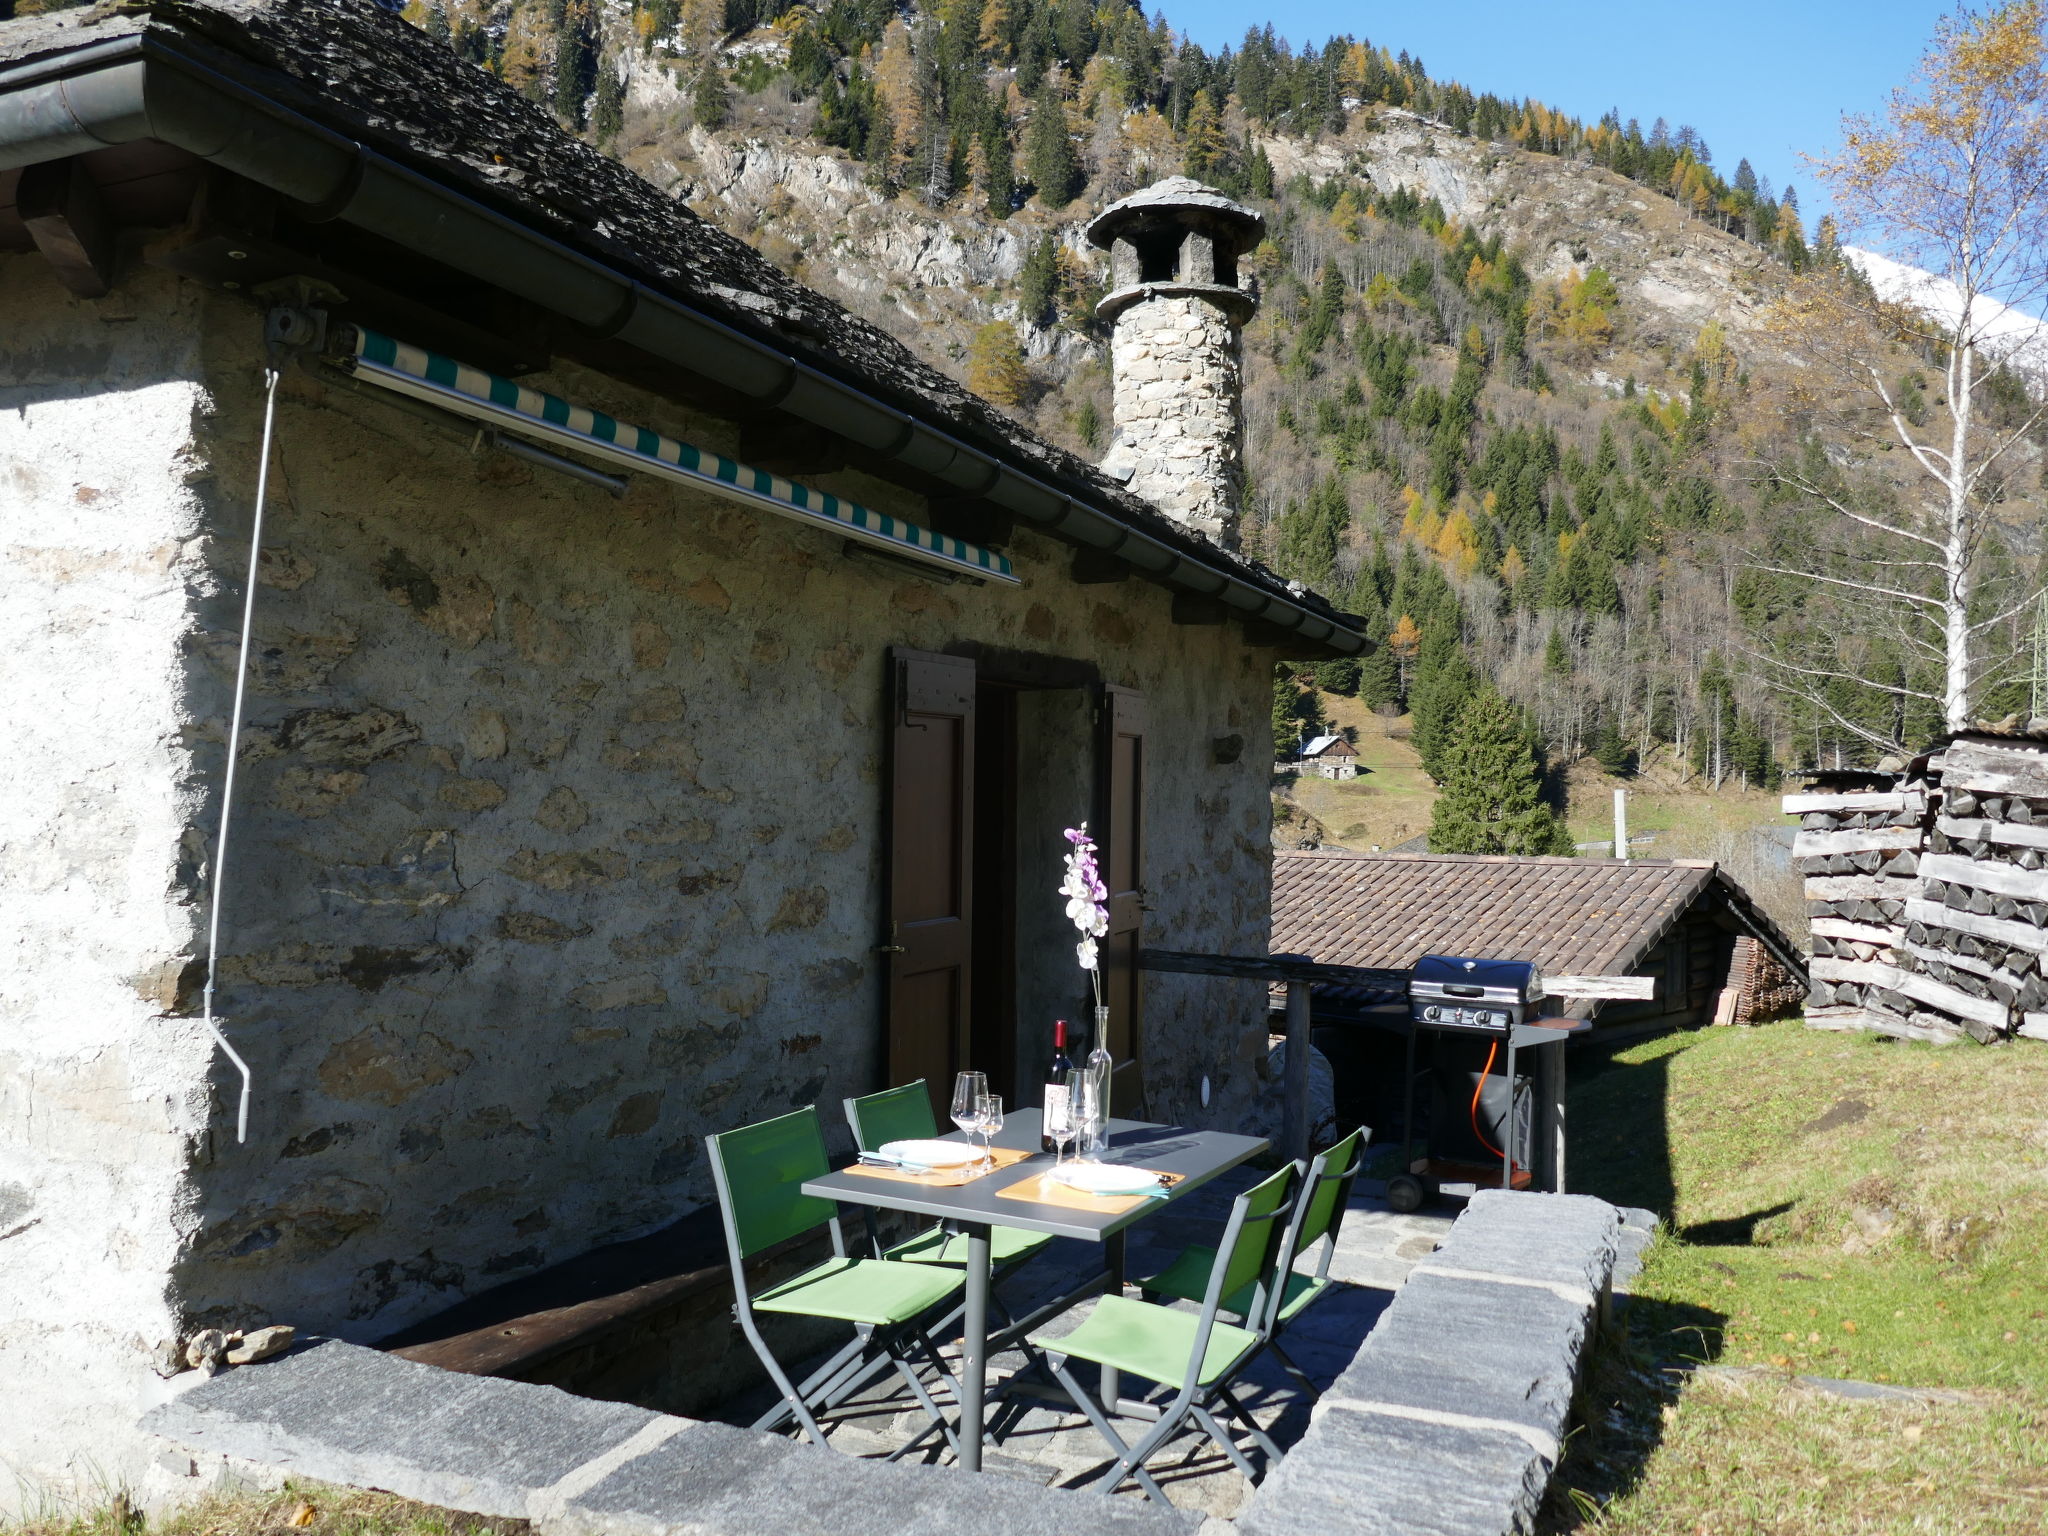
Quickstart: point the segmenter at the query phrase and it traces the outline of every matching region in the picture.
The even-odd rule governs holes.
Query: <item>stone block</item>
[[[895,1536],[1086,1536],[1099,1532],[1147,1536],[1194,1536],[1202,1517],[1142,1501],[1041,1487],[1000,1476],[968,1476],[950,1468],[865,1460],[717,1423],[694,1427],[629,1461],[567,1502],[561,1513],[543,1524],[548,1536],[845,1536],[869,1536],[881,1529]]]
[[[1532,1194],[1490,1190],[1478,1192],[1428,1264],[1435,1268],[1513,1275],[1526,1280],[1562,1286],[1597,1297],[1605,1290],[1618,1252],[1619,1219],[1612,1205],[1586,1196]]]
[[[342,1485],[380,1489],[424,1502],[500,1518],[527,1518],[530,1500],[577,1468],[619,1446],[664,1416],[639,1408],[575,1397],[551,1387],[453,1373],[338,1341],[329,1341],[273,1361],[232,1371],[199,1384],[147,1413],[141,1427],[195,1451],[250,1460],[288,1473]]]
[[[1235,1522],[1241,1536],[1417,1536],[1519,1536],[1531,1530],[1548,1471],[1526,1442],[1511,1433],[1418,1422],[1333,1408],[1321,1411],[1305,1437],[1263,1482]]]
[[[1526,1426],[1545,1445],[1561,1441],[1566,1430],[1579,1359],[1587,1340],[1593,1312],[1537,1287],[1416,1275],[1403,1289],[1359,1353],[1331,1387],[1331,1400],[1376,1403]]]

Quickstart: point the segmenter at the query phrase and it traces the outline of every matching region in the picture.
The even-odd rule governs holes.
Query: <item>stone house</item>
[[[1182,417],[1165,382],[1235,378],[1243,293],[1231,264],[1258,220],[1212,193],[1142,205],[1147,267],[1107,299],[1120,347],[1147,325],[1156,380],[1118,396],[1113,474],[1060,452],[603,156],[370,0],[157,0],[0,24],[0,679],[14,726],[0,794],[0,915],[16,956],[0,1004],[0,1486],[28,1491],[148,1481],[137,1415],[162,1397],[194,1331],[272,1322],[376,1341],[475,1295],[706,1206],[705,1133],[973,1061],[1024,1103],[1054,1015],[1088,1017],[1055,889],[1062,828],[1087,817],[1104,844],[1114,897],[1107,963],[1121,1108],[1228,1126],[1251,1109],[1263,1004],[1234,983],[1138,973],[1138,942],[1231,953],[1265,941],[1270,905],[1266,738],[1272,662],[1360,653],[1354,622],[1236,553],[1237,394]],[[1206,489],[1177,520],[1140,497],[1164,456]],[[769,719],[806,743],[799,774],[764,770],[756,745]],[[214,973],[206,959],[229,766],[234,808]],[[239,749],[230,753],[251,564],[257,574]],[[1156,302],[1201,322],[1151,327]]]
[[[1342,734],[1325,734],[1312,738],[1301,747],[1299,760],[1321,776],[1333,780],[1347,780],[1355,778],[1359,770],[1357,749]]]

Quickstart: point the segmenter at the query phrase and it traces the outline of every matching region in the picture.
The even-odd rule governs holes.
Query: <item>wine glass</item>
[[[1054,1143],[1055,1172],[1065,1159],[1067,1146],[1074,1140],[1076,1130],[1071,1099],[1060,1104],[1056,1110],[1049,1111],[1044,1118],[1044,1135]]]
[[[961,1071],[957,1075],[949,1116],[958,1129],[967,1136],[971,1146],[973,1132],[979,1127],[981,1108],[980,1101],[988,1094],[985,1073],[971,1071]]]
[[[978,1101],[978,1124],[983,1133],[985,1150],[983,1160],[985,1166],[993,1168],[992,1137],[1003,1129],[1005,1118],[1002,1096],[993,1094],[983,1094]]]

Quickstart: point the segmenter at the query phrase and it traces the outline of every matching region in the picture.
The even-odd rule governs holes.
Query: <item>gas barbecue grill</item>
[[[1445,1188],[1459,1194],[1497,1182],[1500,1188],[1563,1190],[1563,1042],[1587,1023],[1576,1019],[1538,1018],[1544,991],[1540,968],[1531,962],[1431,955],[1417,961],[1410,978],[1401,1171],[1389,1181],[1387,1197],[1396,1210],[1414,1210]],[[1426,1133],[1417,1139],[1416,1098],[1426,1088],[1430,1104]],[[1537,1052],[1534,1078],[1520,1070],[1529,1051]]]

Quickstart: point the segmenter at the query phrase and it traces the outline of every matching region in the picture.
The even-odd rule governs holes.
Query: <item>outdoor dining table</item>
[[[1269,1148],[1262,1138],[1112,1118],[1105,1161],[1180,1176],[1160,1197],[1148,1196],[1129,1209],[1113,1198],[1099,1211],[998,1196],[1000,1191],[1049,1171],[1054,1158],[1041,1152],[964,1184],[951,1187],[873,1178],[848,1168],[805,1181],[800,1188],[807,1195],[940,1219],[970,1239],[963,1311],[959,1462],[967,1470],[980,1471],[989,1350],[990,1228],[999,1225],[1103,1244],[1105,1268],[1077,1289],[1039,1307],[1004,1330],[1004,1340],[1014,1340],[1098,1289],[1119,1293],[1124,1279],[1124,1231]],[[1012,1149],[1038,1148],[1041,1136],[1039,1110],[1013,1111],[992,1145]],[[1114,1372],[1105,1372],[1103,1399],[1113,1413],[1122,1410]]]

